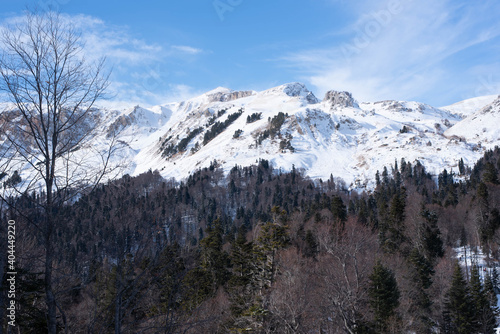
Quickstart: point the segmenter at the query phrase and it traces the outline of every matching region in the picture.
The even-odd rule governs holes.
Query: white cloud
[[[179,51],[183,53],[194,55],[203,52],[201,49],[196,48],[188,46],[180,45],[176,45],[172,46],[173,51],[174,50]]]
[[[203,50],[186,45],[160,45],[156,43],[151,43],[132,34],[127,26],[112,25],[98,18],[83,14],[77,15],[60,14],[61,19],[72,26],[80,35],[84,46],[83,53],[87,61],[94,62],[105,56],[108,67],[113,68],[109,93],[111,99],[102,103],[108,106],[115,105],[129,105],[139,104],[147,106],[171,101],[172,97],[181,98],[190,97],[194,94],[189,86],[170,82],[171,78],[164,67],[174,57],[178,61],[180,55],[192,55],[201,54]],[[8,17],[2,22],[5,26],[23,23],[23,16]]]
[[[204,92],[198,91],[187,85],[183,84],[176,84],[166,83],[162,92],[154,92],[129,83],[119,82],[113,82],[109,90],[112,98],[108,100],[99,101],[98,105],[106,107],[110,109],[124,109],[135,105],[139,105],[147,108],[152,106],[166,104],[164,103],[183,101],[202,94]]]
[[[330,89],[349,90],[361,101],[369,101],[393,98],[400,99],[414,99],[441,88],[447,77],[449,65],[446,61],[461,52],[487,42],[500,35],[500,23],[495,17],[500,8],[496,2],[488,1],[481,4],[475,2],[458,4],[449,0],[391,0],[378,8],[360,14],[355,23],[342,33],[349,37],[332,47],[318,48],[311,50],[304,50],[289,54],[284,58],[287,63],[304,73],[304,78],[318,88],[320,94]]]

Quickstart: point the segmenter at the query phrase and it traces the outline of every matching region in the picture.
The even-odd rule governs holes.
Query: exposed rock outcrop
[[[337,91],[331,90],[326,93],[324,98],[323,101],[327,101],[331,102],[332,108],[337,107],[350,107],[359,108],[358,102],[353,98],[351,93],[346,91]]]

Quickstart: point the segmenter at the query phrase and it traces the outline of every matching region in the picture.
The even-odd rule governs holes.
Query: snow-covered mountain
[[[185,178],[196,169],[207,167],[215,162],[227,171],[236,165],[244,166],[254,164],[260,159],[266,159],[282,169],[301,168],[312,178],[342,177],[352,188],[373,187],[375,172],[403,158],[408,162],[414,163],[418,160],[432,173],[436,174],[445,169],[456,168],[459,159],[463,158],[465,163],[471,165],[488,149],[500,144],[500,99],[496,97],[484,97],[463,101],[448,107],[436,108],[422,103],[401,101],[359,102],[348,92],[329,91],[321,101],[301,83],[290,83],[259,92],[253,91],[235,91],[221,87],[189,100],[147,108],[135,107],[121,112],[105,110],[108,129],[121,129],[121,140],[127,144],[120,157],[127,157],[129,162],[126,173],[134,175],[156,168],[165,177]],[[96,145],[105,142],[106,138],[95,138]]]

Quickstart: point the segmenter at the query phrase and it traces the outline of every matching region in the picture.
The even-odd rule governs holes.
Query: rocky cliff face
[[[252,91],[233,91],[231,92],[219,92],[212,94],[209,95],[209,101],[212,102],[227,102],[235,100],[253,95],[255,93]]]
[[[359,106],[357,102],[352,96],[351,92],[341,91],[343,92],[331,90],[326,93],[324,98],[323,101],[326,102],[330,102],[333,109],[334,108],[342,108],[351,107],[358,108]]]

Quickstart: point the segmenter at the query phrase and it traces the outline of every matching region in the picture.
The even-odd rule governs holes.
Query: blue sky
[[[288,82],[302,81],[320,98],[330,89],[350,91],[360,101],[373,101],[387,99],[414,100],[440,106],[475,96],[500,94],[500,3],[496,0],[475,1],[445,0],[400,0],[378,1],[356,0],[185,0],[176,1],[84,0],[40,0],[29,2],[0,0],[1,6],[0,21],[7,22],[20,15],[26,6],[51,7],[66,15],[81,29],[89,60],[105,54],[109,66],[113,68],[111,88],[116,105],[154,105],[188,98],[220,86],[238,90],[262,90]]]

